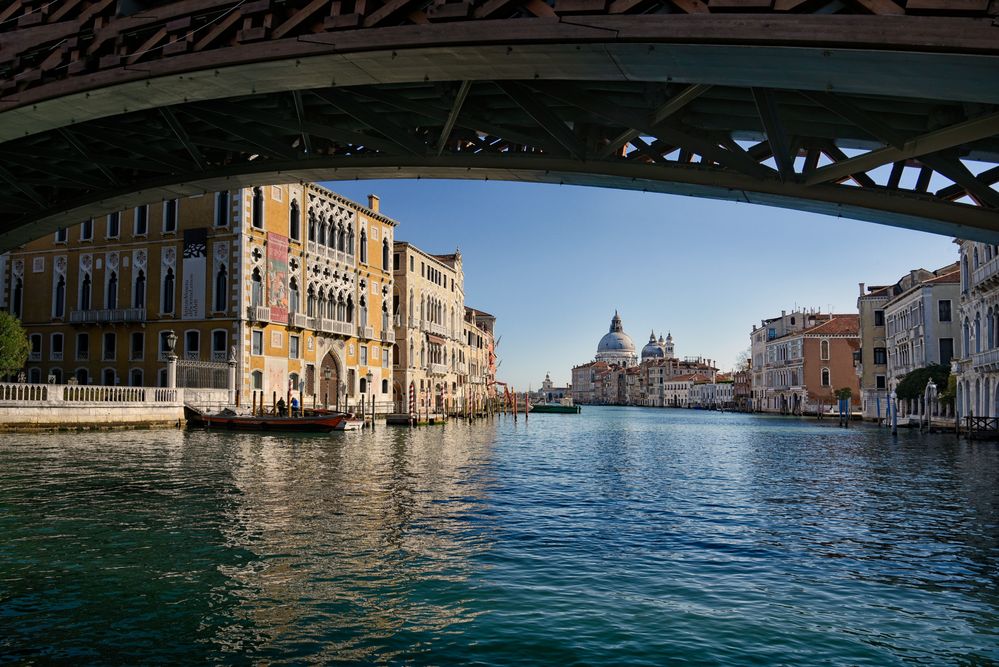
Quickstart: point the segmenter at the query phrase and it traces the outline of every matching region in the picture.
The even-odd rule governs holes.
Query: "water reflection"
[[[589,408],[580,416],[548,415],[428,428],[302,437],[170,431],[0,437],[0,661],[174,662],[241,661],[280,663],[347,661],[526,663],[774,663],[882,664],[903,661],[987,663],[998,660],[999,447],[936,436],[829,427],[792,420],[667,410]]]

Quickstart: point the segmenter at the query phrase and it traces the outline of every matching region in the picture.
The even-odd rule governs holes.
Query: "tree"
[[[735,369],[737,372],[742,371],[747,371],[751,369],[752,362],[751,351],[749,347],[739,353],[736,360]]]
[[[903,399],[917,399],[923,396],[928,382],[931,378],[938,388],[947,388],[950,372],[949,366],[938,364],[934,364],[910,372],[902,378],[895,390],[898,398]]]
[[[848,400],[852,398],[853,394],[852,389],[848,387],[844,387],[836,390],[835,395],[838,400]]]
[[[15,373],[23,369],[24,365],[28,358],[30,346],[28,338],[18,319],[6,312],[0,312],[0,374],[6,374]]]

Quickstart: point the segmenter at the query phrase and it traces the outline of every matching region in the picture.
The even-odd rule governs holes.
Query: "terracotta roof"
[[[798,333],[812,335],[816,334],[833,335],[859,335],[859,314],[835,314],[831,319],[804,330]]]
[[[921,284],[957,283],[960,283],[960,270],[955,270],[948,273],[942,274],[935,278],[926,281]]]

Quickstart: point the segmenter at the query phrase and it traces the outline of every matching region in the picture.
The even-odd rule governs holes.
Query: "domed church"
[[[639,364],[635,346],[631,338],[624,331],[621,319],[616,310],[610,325],[609,332],[600,339],[595,357],[596,361],[602,361],[614,366],[624,366],[629,367]]]
[[[641,355],[642,362],[658,359],[674,359],[674,349],[672,336],[669,333],[665,339],[660,335],[657,341],[654,332],[651,332],[649,341],[643,349]]]

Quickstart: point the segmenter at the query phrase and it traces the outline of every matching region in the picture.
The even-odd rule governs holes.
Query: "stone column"
[[[228,368],[227,382],[228,396],[228,405],[235,405],[236,379],[236,368],[237,364],[236,357],[236,350],[235,346],[232,346],[227,360]]]
[[[177,364],[178,356],[172,351],[167,354],[167,387],[172,389],[176,388],[177,372]]]

